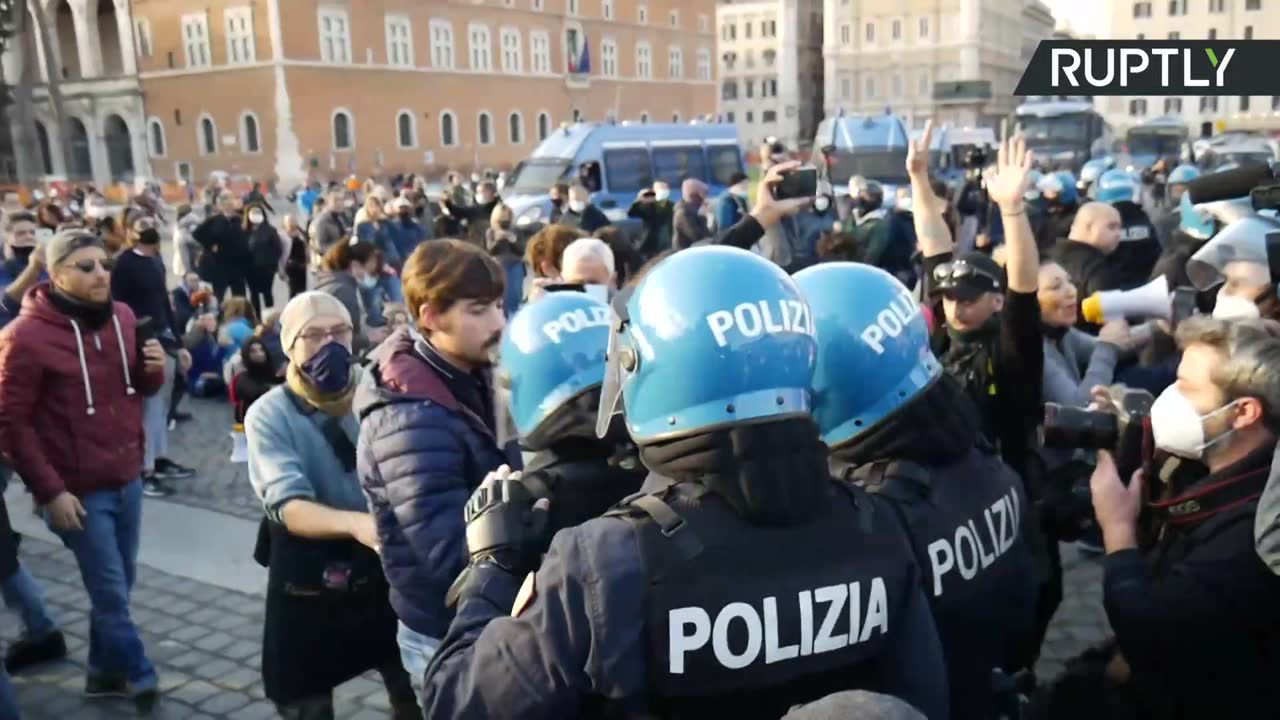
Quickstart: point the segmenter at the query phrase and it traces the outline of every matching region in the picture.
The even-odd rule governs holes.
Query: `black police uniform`
[[[648,473],[639,460],[634,448],[583,438],[566,438],[535,454],[522,473],[522,479],[534,495],[551,499],[545,543],[538,549],[543,552],[549,549],[551,537],[561,529],[575,526],[602,515],[620,501],[639,490]]]
[[[486,560],[472,565],[453,624],[425,677],[424,704],[428,718],[718,717],[778,718],[795,705],[844,689],[867,688],[901,697],[933,719],[948,717],[941,649],[908,542],[894,520],[863,491],[803,468],[784,479],[771,469],[761,485],[732,494],[723,488],[739,482],[738,473],[699,472],[680,482],[652,475],[644,490],[607,515],[558,532],[540,567],[517,596],[517,578]],[[806,497],[803,508],[788,518],[763,523],[740,507],[763,498]],[[738,445],[745,448],[767,443],[767,434]],[[825,465],[825,450],[814,438],[816,459]]]
[[[1122,228],[1121,241],[1116,249],[1106,260],[1113,266],[1119,290],[1137,288],[1147,282],[1157,261],[1160,257],[1162,248],[1156,228],[1147,214],[1140,205],[1130,201],[1121,201],[1113,204],[1121,217]]]
[[[855,467],[840,468],[841,475],[891,504],[910,537],[924,577],[924,585],[931,602],[948,665],[952,716],[956,718],[986,718],[995,710],[992,683],[992,669],[1016,670],[1030,659],[1037,596],[1040,584],[1031,544],[1026,537],[1028,501],[1020,479],[993,453],[976,447],[953,462],[930,467],[904,461],[882,461]]]

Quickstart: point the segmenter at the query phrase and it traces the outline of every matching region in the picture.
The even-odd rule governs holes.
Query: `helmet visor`
[[[1277,230],[1276,224],[1260,217],[1241,218],[1230,223],[1194,254],[1187,264],[1188,276],[1197,289],[1206,290],[1224,279],[1226,266],[1233,262],[1249,262],[1268,268],[1268,236]]]
[[[630,358],[635,357],[625,337],[627,322],[618,312],[618,306],[622,307],[625,314],[625,297],[620,293],[612,306],[609,341],[607,349],[606,364],[597,414],[596,435],[600,438],[605,438],[614,415],[623,412],[621,399],[624,380],[629,373],[624,367],[623,356]]]

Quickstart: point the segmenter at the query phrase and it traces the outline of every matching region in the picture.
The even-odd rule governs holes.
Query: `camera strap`
[[[1172,525],[1186,525],[1204,520],[1224,511],[1255,501],[1261,496],[1271,468],[1267,466],[1214,482],[1165,500],[1150,503],[1150,507],[1158,521]]]

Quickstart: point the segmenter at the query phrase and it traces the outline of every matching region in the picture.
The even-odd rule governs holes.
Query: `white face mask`
[[[265,219],[264,213],[258,212],[251,212],[248,217],[251,223],[257,224],[261,224]]]
[[[1224,290],[1219,290],[1212,314],[1213,318],[1223,320],[1237,320],[1256,319],[1260,318],[1260,311],[1256,303],[1237,296],[1224,294]]]
[[[569,207],[572,212],[577,213],[582,213],[586,206],[586,204],[584,201],[574,200],[569,201]]]
[[[1208,448],[1231,435],[1234,429],[1228,431],[1209,441],[1205,440],[1204,421],[1234,406],[1233,402],[1205,415],[1201,416],[1192,404],[1176,386],[1170,386],[1155,400],[1150,413],[1154,443],[1157,448],[1186,459],[1201,460]]]
[[[663,188],[654,190],[656,201],[667,201],[670,197],[670,192],[669,188]]]
[[[814,199],[814,209],[820,213],[825,212],[830,206],[830,198],[824,196],[820,196]]]
[[[911,212],[913,207],[912,197],[908,196],[904,196],[897,199],[896,205],[898,210],[904,212]]]
[[[608,304],[610,300],[609,286],[602,284],[587,284],[584,288],[587,295],[602,303]]]

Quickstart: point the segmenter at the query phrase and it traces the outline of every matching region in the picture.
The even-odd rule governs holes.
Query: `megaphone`
[[[1107,321],[1129,317],[1172,319],[1172,305],[1167,280],[1163,274],[1145,285],[1132,290],[1124,291],[1108,291],[1098,292],[1083,301],[1081,305],[1082,315],[1087,322],[1101,325]]]

